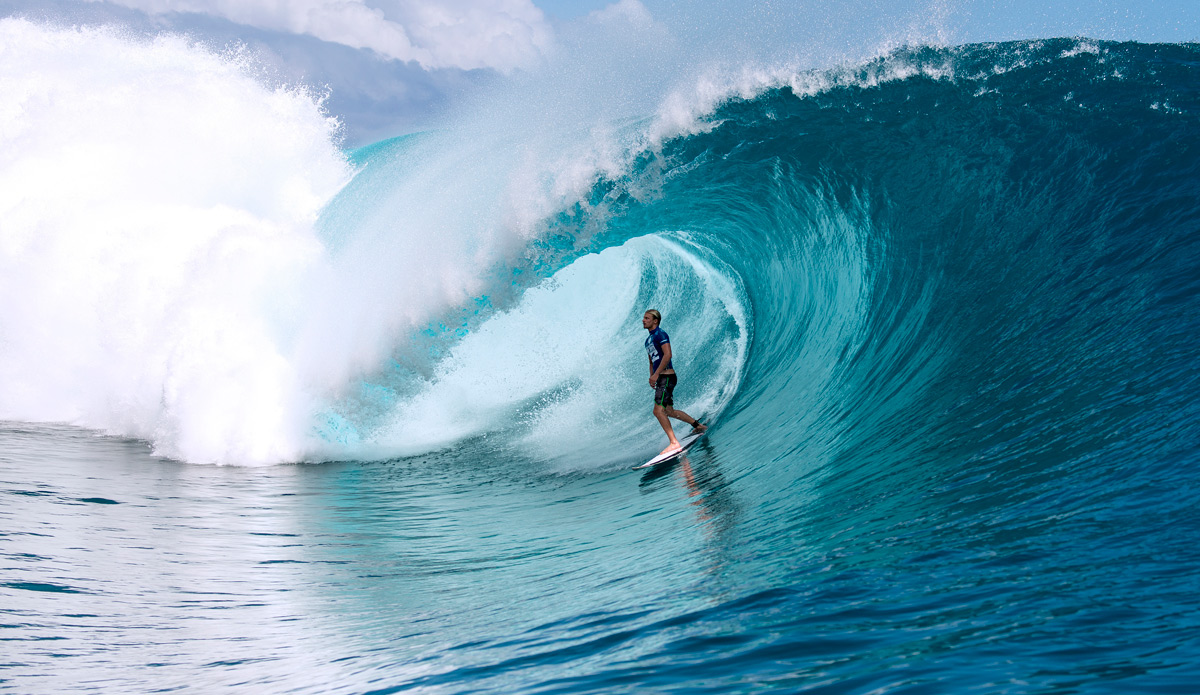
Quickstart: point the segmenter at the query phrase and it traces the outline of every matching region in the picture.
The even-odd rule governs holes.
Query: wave
[[[322,248],[312,229],[320,207],[348,181],[352,171],[331,140],[338,127],[303,90],[267,89],[233,56],[218,56],[176,37],[138,40],[111,29],[55,30],[12,19],[0,21],[4,47],[0,219],[4,219],[0,267],[0,418],[65,421],[153,441],[163,454],[194,460],[290,458],[299,454],[290,438],[307,403],[302,366],[283,357],[281,345],[300,319],[310,277],[320,274]]]
[[[1195,383],[1180,302],[1194,290],[1195,136],[1194,47],[1056,40],[943,48],[915,47],[828,70],[736,70],[667,91],[653,110],[596,124],[529,122],[513,101],[445,128],[344,153],[320,99],[304,90],[265,86],[245,65],[177,38],[136,39],[111,30],[55,30],[7,19],[0,23],[10,58],[0,104],[3,242],[0,259],[0,418],[64,421],[151,441],[159,454],[191,461],[246,464],[412,455],[449,446],[510,453],[559,467],[617,467],[657,435],[647,412],[638,318],[651,305],[662,310],[680,353],[686,407],[718,418],[748,463],[777,462],[765,480],[790,485],[809,471],[885,473],[887,462],[951,451],[975,457],[1034,444],[1028,432],[1072,428],[1078,446],[1102,446],[1132,408],[1153,413],[1190,404],[1168,384]]]

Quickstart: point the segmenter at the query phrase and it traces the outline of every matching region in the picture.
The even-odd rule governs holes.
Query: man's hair
[[[644,312],[651,315],[657,323],[661,323],[661,315],[659,311],[654,309],[651,309]]]

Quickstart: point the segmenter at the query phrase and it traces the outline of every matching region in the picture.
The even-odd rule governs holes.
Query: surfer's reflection
[[[708,442],[701,442],[686,453],[667,464],[652,468],[643,475],[640,485],[643,492],[648,492],[658,480],[673,475],[681,482],[691,505],[695,507],[697,519],[712,542],[723,544],[729,531],[734,528],[740,510],[726,480],[720,472],[716,452]]]

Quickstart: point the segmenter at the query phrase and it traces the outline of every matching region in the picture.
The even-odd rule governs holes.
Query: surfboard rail
[[[681,448],[676,451],[658,455],[648,461],[632,467],[632,471],[646,468],[671,461],[685,453],[689,448],[703,437],[707,432],[707,430],[699,432],[693,432],[679,439]]]

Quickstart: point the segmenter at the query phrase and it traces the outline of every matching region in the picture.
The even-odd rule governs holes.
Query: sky
[[[480,90],[539,71],[584,43],[591,27],[614,15],[658,30],[638,35],[650,40],[669,39],[691,56],[766,64],[804,54],[813,64],[851,54],[849,48],[919,41],[949,44],[1060,36],[1156,42],[1200,41],[1200,0],[747,0],[433,0],[0,0],[0,17],[15,16],[61,25],[116,24],[138,33],[182,32],[218,50],[247,49],[274,79],[287,84],[303,83],[328,93],[327,108],[344,122],[348,147],[432,127],[458,101]]]

